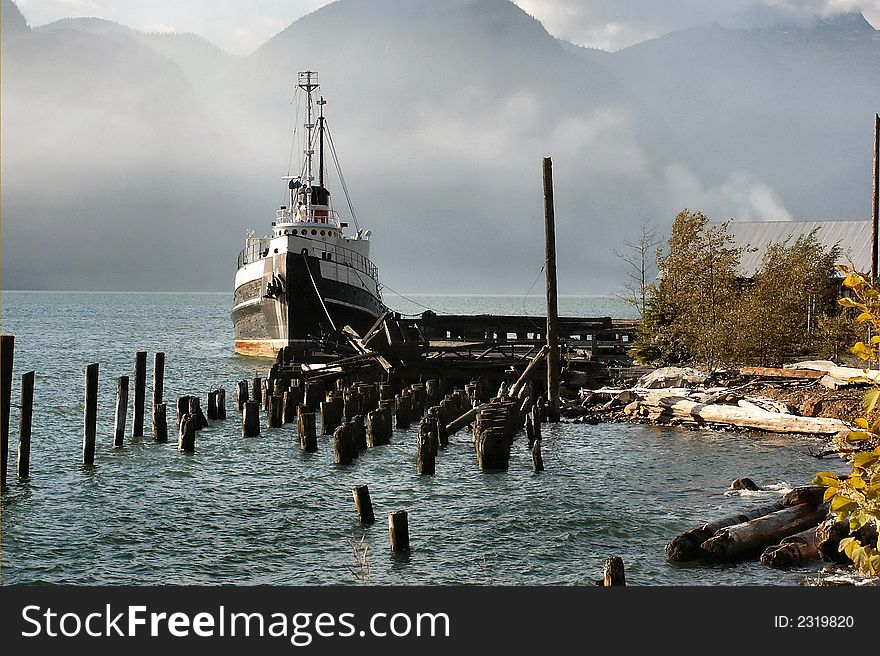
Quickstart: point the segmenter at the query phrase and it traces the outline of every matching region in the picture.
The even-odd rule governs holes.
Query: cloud
[[[673,204],[678,207],[693,207],[698,208],[710,217],[717,219],[756,220],[760,221],[779,220],[792,220],[792,215],[784,206],[773,189],[757,180],[747,172],[735,171],[729,174],[722,184],[712,187],[706,187],[692,170],[682,164],[673,164],[665,167],[664,178],[666,190]]]

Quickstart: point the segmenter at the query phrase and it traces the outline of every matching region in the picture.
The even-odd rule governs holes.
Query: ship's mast
[[[319,87],[317,72],[311,71],[299,72],[298,79],[298,87],[306,91],[307,96],[306,101],[307,119],[305,125],[307,133],[307,143],[304,152],[306,159],[307,184],[310,186],[314,179],[312,158],[314,153],[312,148],[313,140],[313,132],[315,125],[313,121],[313,107],[312,92]]]
[[[324,188],[324,115],[323,108],[326,103],[323,96],[316,102],[319,106],[319,140],[319,162],[318,183],[320,187]]]

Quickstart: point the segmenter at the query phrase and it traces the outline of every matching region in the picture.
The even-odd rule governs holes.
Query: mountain
[[[693,166],[705,172],[712,184],[721,184],[731,170],[745,171],[775,191],[793,216],[808,218],[865,215],[867,193],[865,174],[870,119],[880,104],[880,34],[859,14],[844,14],[832,18],[801,23],[776,24],[755,29],[709,26],[672,33],[617,52],[608,66],[618,78],[626,80],[632,92],[673,130],[677,141],[685,146]]]
[[[293,92],[298,70],[319,70],[328,122],[358,217],[374,234],[373,255],[389,288],[405,291],[525,291],[544,265],[540,157],[553,156],[561,292],[605,292],[620,287],[621,264],[611,252],[636,233],[642,218],[653,217],[664,228],[680,208],[702,209],[714,219],[825,218],[868,215],[871,117],[880,105],[878,33],[858,13],[808,20],[781,11],[683,30],[613,53],[574,46],[549,35],[540,23],[507,0],[337,0],[294,22],[247,57],[232,57],[195,35],[146,34],[109,21],[70,18],[30,30],[9,0],[4,0],[2,106],[4,274],[7,287],[228,290],[245,227],[266,231],[282,196],[280,180],[303,132]],[[330,184],[338,211],[347,207],[331,166]]]
[[[24,17],[15,3],[10,0],[0,0],[0,29],[2,29],[2,38],[4,39],[13,37],[19,34],[28,32],[30,29]]]
[[[190,33],[156,32],[149,33],[133,29],[112,21],[96,18],[64,18],[36,28],[38,32],[47,32],[63,30],[78,31],[106,36],[120,35],[134,39],[177,64],[192,84],[198,88],[214,77],[225,73],[228,68],[236,58],[198,35]]]

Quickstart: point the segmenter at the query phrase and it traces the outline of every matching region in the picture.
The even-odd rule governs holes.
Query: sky
[[[846,11],[860,10],[875,27],[880,26],[880,0],[675,0],[617,0],[516,0],[516,4],[541,21],[551,34],[581,45],[616,50],[676,30],[711,21],[723,21],[736,12],[770,9],[774,11],[815,16],[825,16]],[[324,0],[18,0],[17,4],[33,27],[65,17],[90,16],[111,20],[146,31],[196,32],[232,54],[246,55],[300,17],[328,3]]]

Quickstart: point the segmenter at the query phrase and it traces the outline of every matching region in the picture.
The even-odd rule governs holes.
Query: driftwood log
[[[770,545],[777,544],[784,538],[816,526],[827,516],[828,510],[826,505],[816,506],[808,504],[800,504],[795,506],[787,507],[742,523],[722,528],[699,547],[709,560],[716,562],[731,562],[758,554]]]
[[[665,550],[667,560],[671,562],[685,562],[700,559],[706,557],[701,549],[701,545],[721,529],[748,521],[783,509],[783,502],[774,502],[740,513],[728,516],[705,524],[699,527],[691,529],[674,538],[667,543]]]
[[[822,435],[833,435],[850,430],[848,424],[838,419],[815,417],[806,417],[785,413],[768,411],[753,404],[746,408],[729,405],[700,403],[678,393],[662,392],[645,393],[645,397],[626,406],[625,413],[647,417],[659,423],[673,422],[697,424],[720,424],[779,433],[792,433]]]
[[[812,527],[800,533],[784,538],[779,544],[768,547],[761,555],[760,562],[765,565],[776,568],[790,568],[802,565],[815,560],[819,559],[817,527]]]

